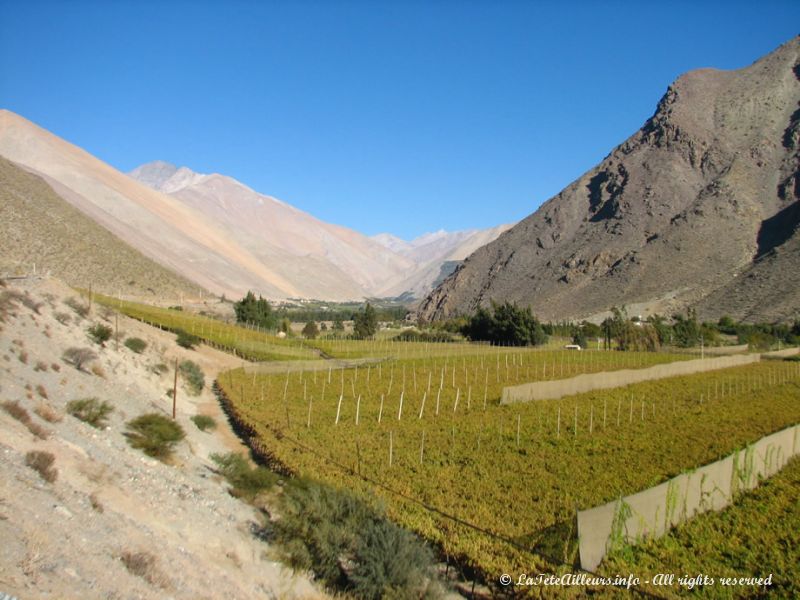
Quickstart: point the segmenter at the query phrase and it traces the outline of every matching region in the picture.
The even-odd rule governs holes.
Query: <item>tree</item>
[[[518,346],[531,345],[539,345],[545,343],[548,337],[541,324],[532,313],[530,307],[523,308],[508,302],[501,305],[491,302],[492,314],[486,309],[481,307],[476,312],[466,323],[462,329],[462,333],[473,340],[483,340],[501,344]]]
[[[281,321],[279,327],[279,331],[284,332],[287,336],[291,334],[291,322],[288,317],[284,317]]]
[[[672,328],[676,345],[680,347],[689,347],[699,345],[701,340],[701,329],[698,323],[694,309],[688,309],[686,318],[679,314],[672,316],[675,321]]]
[[[302,335],[308,339],[312,339],[316,338],[319,334],[319,329],[314,321],[308,321],[304,327],[302,331]]]
[[[354,317],[354,333],[356,338],[363,339],[367,339],[373,337],[377,331],[378,325],[377,316],[375,310],[368,301],[364,308],[357,313]]]
[[[332,329],[335,331],[344,331],[344,324],[340,316],[337,315],[334,320],[332,325]]]
[[[240,302],[233,303],[237,322],[250,324],[269,329],[275,329],[277,324],[277,317],[274,313],[268,301],[259,295],[258,300],[250,290],[247,294]]]

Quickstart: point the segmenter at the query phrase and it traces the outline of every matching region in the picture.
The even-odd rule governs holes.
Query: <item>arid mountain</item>
[[[0,158],[0,275],[17,275],[48,272],[74,286],[89,288],[113,294],[121,293],[128,297],[153,297],[178,298],[181,294],[196,296],[201,293],[201,288],[144,256],[61,198],[41,177],[28,172],[7,160]]]
[[[447,276],[468,256],[478,248],[496,239],[501,234],[513,225],[505,224],[491,228],[480,230],[475,229],[452,232],[440,231],[425,234],[409,242],[388,234],[378,234],[372,238],[395,252],[413,260],[418,266],[414,271],[390,283],[381,290],[382,296],[399,296],[405,293],[417,298],[422,298]]]
[[[216,224],[218,228],[295,287],[299,292],[290,296],[329,299],[350,299],[377,294],[385,282],[415,268],[414,262],[398,255],[365,236],[347,228],[326,223],[275,198],[258,193],[232,178],[217,174],[198,174],[185,167],[177,168],[161,161],[141,166],[130,173],[132,177],[159,191],[169,195]]]
[[[430,320],[466,313],[493,300],[508,300],[531,306],[544,319],[591,317],[620,304],[634,305],[635,314],[666,313],[696,305],[702,318],[716,318],[723,314],[751,320],[792,318],[800,305],[800,230],[800,178],[798,174],[800,135],[800,38],[795,38],[749,67],[734,71],[703,69],[685,74],[670,86],[651,119],[600,163],[499,238],[475,252],[420,305],[419,317]]]
[[[130,245],[163,266],[216,293],[237,297],[250,289],[272,298],[303,297],[339,300],[373,295],[385,284],[415,266],[413,262],[387,250],[355,231],[324,223],[277,200],[259,194],[237,182],[221,175],[202,175],[164,165],[138,172],[151,184],[170,193],[155,190],[123,174],[84,151],[11,112],[0,109],[0,155],[41,176],[64,199]]]

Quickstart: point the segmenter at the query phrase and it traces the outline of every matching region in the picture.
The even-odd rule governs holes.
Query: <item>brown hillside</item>
[[[35,263],[38,272],[49,272],[73,286],[88,287],[92,285],[95,290],[115,295],[120,292],[128,296],[161,297],[176,298],[181,294],[196,296],[201,292],[201,288],[150,260],[66,202],[41,178],[24,170],[8,160],[0,158],[0,274],[11,275],[31,272]]]
[[[798,247],[798,121],[800,117],[800,38],[795,38],[748,68],[727,72],[704,68],[684,75],[669,87],[652,118],[599,164],[498,239],[475,252],[421,304],[419,316],[428,320],[466,313],[493,300],[511,300],[528,306],[545,319],[590,317],[621,304],[635,305],[636,313],[667,312],[695,304],[705,319],[727,314],[748,320],[789,318],[800,305],[800,287],[794,273],[800,271]]]

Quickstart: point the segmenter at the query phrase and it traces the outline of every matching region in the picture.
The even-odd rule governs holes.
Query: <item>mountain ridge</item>
[[[776,290],[762,289],[751,305],[762,307],[756,313],[722,293],[715,306],[701,300],[735,284],[736,277],[752,268],[772,223],[798,201],[796,136],[800,97],[799,38],[795,38],[748,67],[734,71],[703,69],[686,73],[669,86],[652,117],[635,134],[613,149],[601,163],[589,170],[498,239],[479,249],[421,303],[417,316],[426,321],[470,312],[495,300],[508,300],[527,305],[545,319],[590,318],[616,305],[637,303],[645,314],[666,313],[696,306],[705,319],[728,313],[740,318],[788,318],[774,294],[791,295],[791,305],[800,303],[800,289],[788,285]]]

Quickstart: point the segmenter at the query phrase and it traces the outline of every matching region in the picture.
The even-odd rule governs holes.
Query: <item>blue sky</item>
[[[543,2],[415,1],[235,2],[119,1],[21,2],[0,0],[0,106],[18,113],[124,171],[157,158],[200,171],[224,173],[322,218],[370,234],[388,231],[409,239],[430,230],[486,227],[523,218],[589,168],[643,124],[672,80],[695,67],[740,68],[798,34],[800,2]]]

